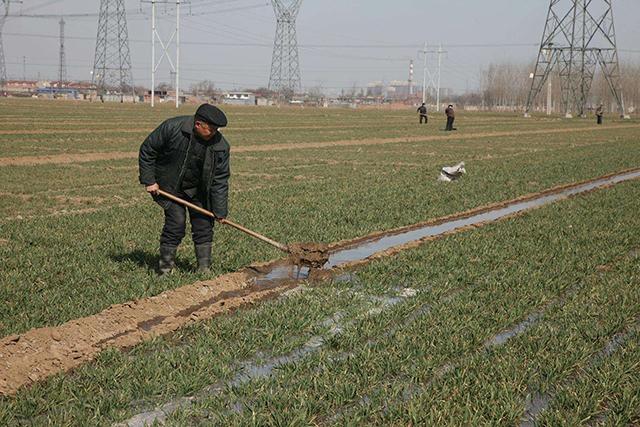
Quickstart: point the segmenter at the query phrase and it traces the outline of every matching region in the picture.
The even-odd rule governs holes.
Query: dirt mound
[[[21,387],[44,379],[57,373],[68,371],[94,359],[106,347],[125,348],[130,347],[150,338],[171,332],[190,322],[206,319],[270,297],[278,295],[297,285],[290,283],[280,283],[259,286],[254,283],[251,274],[242,272],[228,274],[209,281],[196,283],[146,299],[115,305],[95,315],[71,321],[59,326],[31,330],[23,334],[6,337],[0,341],[0,395],[12,395]]]
[[[311,243],[295,243],[287,245],[290,251],[290,260],[295,265],[300,265],[309,266],[313,268],[321,268],[329,260],[328,246],[323,244]]]

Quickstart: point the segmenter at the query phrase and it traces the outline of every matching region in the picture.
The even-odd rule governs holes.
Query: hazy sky
[[[491,62],[510,61],[525,62],[534,60],[543,29],[549,0],[350,0],[303,0],[297,27],[303,87],[322,86],[325,91],[364,85],[375,80],[407,80],[409,59],[415,59],[415,80],[422,82],[422,61],[417,52],[425,41],[434,46],[442,42],[447,52],[443,57],[442,86],[461,92],[479,87],[479,70]],[[268,0],[191,0],[191,5],[182,5],[181,86],[188,87],[192,82],[209,79],[222,89],[265,86],[268,82],[275,25],[274,13]],[[26,60],[26,78],[56,78],[58,65],[58,19],[11,18],[5,25],[4,45],[9,78],[23,78],[23,56]],[[46,14],[92,13],[97,15],[83,18],[66,18],[66,50],[68,73],[71,79],[89,80],[93,62],[99,0],[23,0],[22,5],[13,3],[11,13]],[[151,61],[150,44],[150,4],[132,0],[125,0],[135,84],[149,85]],[[621,61],[640,61],[640,0],[615,0],[614,11]],[[161,32],[168,38],[175,25],[174,5],[162,14]],[[158,81],[169,81],[169,68],[166,62],[158,69]],[[435,61],[435,56],[429,56],[428,61]]]

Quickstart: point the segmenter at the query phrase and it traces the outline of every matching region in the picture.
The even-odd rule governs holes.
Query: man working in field
[[[194,116],[182,116],[169,119],[164,122],[148,136],[141,146],[139,156],[139,180],[154,199],[164,210],[165,219],[160,241],[159,275],[170,273],[174,267],[177,248],[185,236],[186,210],[183,206],[159,195],[158,190],[163,190],[213,212],[220,218],[226,218],[228,211],[228,181],[230,174],[229,158],[230,146],[218,129],[227,125],[227,117],[218,107],[203,103],[197,110]],[[210,267],[214,219],[189,209],[189,215],[199,272],[208,272]]]
[[[422,124],[424,119],[424,123],[427,124],[428,122],[427,110],[426,105],[427,104],[423,103],[422,104],[417,110],[418,114],[419,112],[420,120],[420,124]]]
[[[603,121],[603,115],[604,113],[603,106],[601,103],[597,108],[595,114],[596,114],[597,122],[598,125],[602,125]]]
[[[445,130],[448,131],[452,131],[457,129],[453,128],[453,124],[455,120],[455,112],[452,104],[449,104],[447,108],[445,109],[445,113],[447,120],[447,122]]]

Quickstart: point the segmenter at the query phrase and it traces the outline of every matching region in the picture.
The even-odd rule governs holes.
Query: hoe
[[[326,248],[322,245],[310,243],[294,243],[287,246],[246,228],[241,225],[224,218],[217,217],[214,213],[202,208],[162,190],[158,190],[158,194],[164,197],[210,217],[221,223],[237,229],[274,247],[289,254],[292,261],[297,265],[304,265],[313,268],[321,268],[327,261],[329,256]]]

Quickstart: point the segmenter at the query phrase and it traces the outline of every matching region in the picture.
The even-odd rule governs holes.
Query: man
[[[164,122],[148,136],[141,146],[139,156],[139,181],[164,210],[165,219],[160,241],[160,256],[158,271],[161,276],[170,273],[174,268],[177,248],[185,235],[186,216],[185,207],[159,195],[158,190],[163,190],[213,212],[218,217],[224,219],[228,212],[228,181],[230,174],[229,158],[230,152],[229,144],[218,129],[227,125],[227,117],[218,107],[203,103],[197,110],[194,116],[182,116],[169,119]],[[214,220],[189,208],[189,215],[199,272],[209,272],[211,261],[211,254]]]
[[[597,108],[595,113],[597,118],[597,123],[598,125],[602,125],[603,121],[603,106],[601,103]]]
[[[420,124],[422,124],[424,118],[424,123],[427,124],[428,122],[427,109],[425,103],[422,103],[422,104],[417,110],[420,116]]]
[[[447,122],[445,130],[450,131],[455,130],[455,128],[453,128],[453,124],[455,119],[455,114],[452,103],[451,105],[450,103],[446,109],[445,108],[445,113],[447,118]]]

